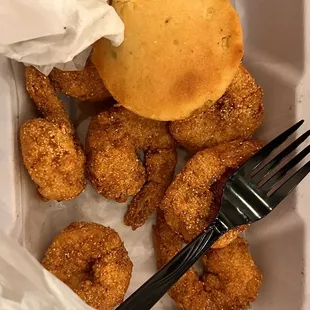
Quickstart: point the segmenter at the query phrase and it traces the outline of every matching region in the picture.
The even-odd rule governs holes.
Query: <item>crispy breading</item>
[[[241,64],[235,77],[225,93],[212,107],[207,106],[197,111],[190,117],[184,120],[176,121],[170,123],[170,131],[174,138],[184,147],[192,151],[196,151],[230,141],[239,139],[248,140],[262,123],[264,107],[263,104],[263,91],[256,83],[254,79]]]
[[[93,102],[102,101],[110,97],[111,96],[105,87],[101,78],[97,70],[94,66],[90,60],[88,60],[85,66],[82,70],[76,71],[63,71],[56,68],[53,69],[50,74],[49,77],[52,83],[58,92],[62,92],[77,99],[81,101],[89,101]]]
[[[173,230],[181,234],[187,242],[196,236],[212,222],[216,214],[213,208],[214,197],[211,186],[220,179],[228,169],[236,169],[261,148],[262,143],[258,141],[233,141],[216,147],[199,152],[190,159],[169,187],[159,207],[164,211],[166,222],[171,226]]]
[[[44,119],[34,119],[23,124],[20,129],[20,141],[24,164],[32,179],[38,187],[38,191],[42,197],[48,200],[67,200],[72,199],[81,193],[85,188],[84,174],[85,164],[85,159],[82,150],[77,148],[71,136],[63,133],[62,128],[55,124]]]
[[[60,234],[56,236],[45,254],[42,265],[73,290],[88,304],[96,309],[105,310],[110,310],[122,302],[129,285],[132,272],[133,265],[123,244],[117,232],[110,228],[94,223],[79,222],[81,223],[73,223],[63,230]]]
[[[39,111],[47,120],[57,124],[62,127],[62,130],[67,133],[73,135],[74,133],[74,129],[71,123],[68,115],[61,100],[57,96],[55,91],[48,77],[39,72],[38,70],[31,66],[25,68],[26,85],[26,89],[30,96],[33,100],[36,106]]]
[[[240,236],[241,233],[245,232],[248,227],[247,225],[243,225],[229,231],[222,236],[212,247],[214,249],[218,249],[223,248],[227,246]]]
[[[186,310],[243,310],[247,308],[250,302],[253,302],[257,296],[259,288],[262,282],[262,276],[258,268],[249,253],[247,243],[244,239],[239,237],[223,249],[209,250],[203,258],[205,269],[203,276],[200,278],[193,267],[170,289],[168,293],[181,309]],[[166,264],[182,249],[183,241],[182,237],[178,234],[174,232],[166,222],[162,213],[158,212],[156,225],[153,228],[153,238],[158,270]]]
[[[175,302],[176,302],[180,309],[187,310],[219,310],[210,298],[209,294],[205,292],[203,284],[200,280],[193,267],[167,292]],[[173,231],[165,221],[162,213],[158,211],[156,225],[153,226],[153,239],[158,269],[159,269],[169,262],[182,248],[183,241],[181,237]]]
[[[109,145],[97,149],[92,147],[87,152],[87,177],[91,184],[97,192],[106,198],[115,200],[118,202],[125,202],[129,197],[137,194],[145,182],[146,178],[144,168],[141,162],[136,158],[135,149],[131,146],[120,143],[119,145]],[[90,127],[89,134],[96,134],[93,130],[94,127]],[[97,139],[101,139],[99,135]]]
[[[20,140],[23,159],[26,168],[32,179],[38,187],[38,190],[44,199],[51,200],[67,200],[72,199],[78,195],[84,190],[86,185],[84,177],[85,169],[85,157],[80,143],[75,135],[75,131],[61,101],[57,97],[55,92],[48,78],[32,67],[26,67],[26,87],[29,94],[44,117],[31,120],[24,123],[20,129]]]
[[[147,219],[158,207],[165,194],[166,190],[172,181],[177,159],[176,149],[172,148],[170,149],[161,149],[153,151],[148,151],[146,155],[145,166],[146,166],[147,182],[138,194],[134,197],[133,201],[129,206],[125,218],[125,224],[132,227],[134,230],[144,224]]]
[[[101,113],[92,119],[89,128],[86,144],[88,174],[88,178],[95,189],[106,198],[115,200],[119,202],[124,202],[131,196],[137,195],[129,206],[128,213],[126,214],[125,223],[135,229],[142,225],[150,214],[156,209],[167,188],[171,181],[176,163],[176,145],[167,128],[167,123],[143,118],[132,113],[121,107],[114,107]],[[139,150],[146,152],[146,169],[138,158],[136,152]]]
[[[252,258],[248,250],[248,244],[246,240],[240,237],[239,237],[227,246],[221,249],[217,249],[209,250],[203,258],[203,262],[205,267],[205,272],[203,279],[205,290],[210,294],[212,299],[219,309],[224,310],[243,310],[248,309],[250,303],[255,301],[260,287],[262,283],[262,275]]]

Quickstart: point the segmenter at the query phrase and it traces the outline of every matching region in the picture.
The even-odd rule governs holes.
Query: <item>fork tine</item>
[[[287,156],[292,152],[310,136],[310,130],[309,130],[292,143],[273,159],[265,165],[253,176],[251,181],[254,183],[258,183],[261,180],[274,168]]]
[[[269,179],[260,186],[260,189],[266,192],[269,192],[275,184],[281,180],[285,174],[298,164],[301,161],[310,153],[310,145],[309,145],[302,151],[292,159],[276,173]]]
[[[273,206],[274,207],[280,203],[286,196],[288,196],[291,191],[307,176],[310,171],[310,161],[309,161],[301,168],[283,184],[269,197],[270,201]]]
[[[268,156],[294,133],[304,122],[304,120],[301,120],[276,138],[269,143],[265,146],[249,160],[242,166],[238,169],[237,174],[244,176],[248,175],[251,172]]]

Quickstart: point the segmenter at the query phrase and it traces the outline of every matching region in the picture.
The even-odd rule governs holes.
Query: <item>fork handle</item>
[[[221,236],[223,234],[217,226],[217,221],[205,230],[189,244],[185,247],[169,262],[164,266],[135,292],[115,310],[147,310],[152,308],[157,302],[188,270]]]

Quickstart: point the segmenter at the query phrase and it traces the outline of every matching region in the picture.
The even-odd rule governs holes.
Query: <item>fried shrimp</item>
[[[241,310],[248,309],[250,303],[255,301],[260,287],[262,283],[262,275],[258,268],[255,264],[248,250],[248,242],[243,238],[239,237],[227,246],[221,249],[210,249],[203,258],[203,263],[205,267],[205,272],[203,279],[205,290],[210,294],[212,299],[219,309],[226,310],[236,309]]]
[[[156,209],[172,179],[176,162],[176,145],[167,128],[167,123],[143,118],[132,113],[121,107],[114,107],[101,113],[92,119],[90,124],[86,142],[87,164],[88,178],[92,185],[100,194],[109,199],[113,199],[119,202],[124,202],[131,196],[135,196],[125,217],[125,223],[135,229],[143,225],[150,214]],[[138,158],[136,152],[138,150],[144,150],[146,159],[145,163],[146,169]]]
[[[187,310],[219,310],[211,299],[208,293],[204,289],[203,281],[200,281],[198,276],[193,268],[190,268],[188,272],[170,289],[168,293],[175,302],[176,302],[180,309]],[[158,211],[156,225],[153,226],[153,239],[158,269],[159,269],[169,262],[182,248],[183,241],[180,235],[176,234],[165,221],[162,213]]]
[[[199,152],[188,161],[185,166],[168,188],[160,206],[164,212],[166,221],[174,231],[181,234],[186,241],[190,241],[209,225],[217,214],[219,206],[214,201],[214,195],[212,191],[212,185],[221,179],[228,169],[236,169],[261,148],[262,143],[257,141],[233,141],[216,147]]]
[[[205,270],[203,275],[200,279],[193,267],[170,289],[168,293],[181,309],[186,310],[242,310],[247,309],[249,303],[254,301],[257,296],[259,288],[262,282],[262,276],[259,270],[255,264],[248,250],[247,242],[243,238],[239,238],[223,249],[209,250],[203,260]],[[173,231],[165,221],[163,216],[159,213],[157,217],[157,222],[153,229],[153,237],[158,269],[170,261],[182,248],[183,241],[181,236]]]
[[[134,198],[132,203],[128,206],[128,210],[125,216],[125,224],[132,227],[134,230],[143,225],[147,219],[157,208],[172,180],[176,164],[176,154],[175,149],[161,149],[147,152],[145,162],[147,179],[146,183],[142,189]]]
[[[117,232],[112,229],[93,223],[79,222],[81,223],[73,223],[63,230],[59,235],[55,237],[51,245],[48,249],[42,262],[44,267],[67,285],[85,301],[89,305],[97,309],[104,310],[112,309],[123,301],[124,297],[129,285],[132,272],[133,265],[123,244]]]
[[[246,140],[250,138],[261,124],[263,117],[263,91],[255,82],[255,81],[248,71],[241,64],[235,77],[225,93],[213,106],[203,108],[193,113],[193,115],[187,119],[176,121],[170,123],[170,131],[174,138],[184,147],[192,151],[197,151],[208,147],[212,147],[222,143],[239,139]]]
[[[85,170],[85,157],[81,146],[76,137],[74,129],[61,101],[57,97],[53,88],[48,78],[32,67],[26,67],[26,87],[30,96],[34,101],[38,109],[44,117],[27,121],[20,127],[20,139],[23,161],[25,166],[33,181],[38,187],[38,191],[44,199],[51,200],[68,200],[72,199],[78,195],[84,190],[86,185],[84,176]]]
[[[79,71],[64,71],[54,68],[50,74],[49,77],[52,83],[58,92],[62,92],[77,99],[81,101],[89,101],[93,102],[102,101],[110,97],[111,96],[105,87],[101,78],[97,70],[94,66],[90,60],[88,60],[85,66],[85,68]]]

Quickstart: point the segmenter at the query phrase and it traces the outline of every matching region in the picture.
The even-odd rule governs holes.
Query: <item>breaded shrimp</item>
[[[192,116],[184,120],[176,121],[170,123],[170,131],[174,138],[183,146],[191,151],[196,151],[215,146],[222,143],[239,139],[246,140],[250,138],[262,123],[264,107],[263,106],[263,91],[255,82],[255,81],[248,71],[241,64],[235,77],[225,93],[213,106],[204,108],[194,112]]]
[[[143,118],[132,113],[121,107],[114,107],[102,113],[92,119],[90,124],[86,142],[87,164],[88,178],[92,185],[100,194],[109,199],[113,199],[119,202],[124,202],[131,196],[137,195],[129,206],[128,211],[125,217],[125,223],[135,229],[144,224],[149,215],[156,209],[166,190],[172,179],[176,162],[176,145],[167,128],[167,123]],[[136,154],[136,150],[144,150],[146,157],[146,170]]]
[[[146,165],[146,183],[138,194],[134,198],[132,202],[128,207],[128,210],[125,216],[125,224],[129,226],[134,230],[143,225],[147,219],[158,207],[160,202],[165,194],[166,190],[172,181],[176,164],[176,152],[174,148],[169,149],[162,149],[146,152],[145,167]]]
[[[204,289],[203,283],[199,278],[193,267],[170,289],[168,293],[175,302],[176,302],[180,309],[187,310],[219,310],[217,306],[214,304],[209,295]],[[153,226],[153,239],[158,269],[159,269],[169,262],[182,248],[183,241],[181,237],[173,231],[165,221],[162,213],[158,211],[156,225]]]
[[[77,99],[81,101],[93,101],[91,102],[103,101],[111,96],[105,87],[101,78],[97,70],[90,60],[88,60],[85,66],[85,68],[79,71],[62,71],[56,68],[53,69],[49,76],[52,83],[58,92],[62,92]]]
[[[236,169],[261,148],[262,143],[257,141],[233,141],[216,147],[199,152],[191,158],[169,187],[161,203],[160,207],[164,212],[166,221],[174,231],[180,233],[186,241],[190,241],[209,225],[217,214],[218,210],[213,209],[219,207],[213,204],[214,196],[211,188],[214,183],[220,180],[228,169]]]
[[[94,308],[102,310],[110,310],[122,302],[129,285],[132,272],[133,265],[124,246],[117,232],[110,228],[94,223],[79,222],[71,224],[55,237],[52,243],[46,252],[43,260],[42,265],[67,285],[79,295],[81,299]]]
[[[61,101],[57,97],[53,88],[50,83],[49,79],[32,67],[26,67],[26,87],[29,94],[44,117],[27,121],[20,127],[20,140],[23,159],[26,168],[32,179],[38,187],[38,191],[44,199],[51,200],[67,200],[72,199],[81,193],[86,186],[84,177],[85,167],[85,157],[81,146],[76,137],[74,129]]]
[[[223,249],[209,250],[203,258],[203,263],[205,267],[205,273],[202,279],[203,279],[205,290],[210,294],[212,299],[219,309],[224,310],[243,310],[248,309],[250,303],[255,301],[260,287],[262,283],[262,275],[252,258],[248,250],[248,244],[246,240],[240,237],[239,237]]]
[[[205,269],[203,276],[200,278],[195,271],[193,267],[170,289],[168,293],[181,309],[186,310],[242,310],[247,309],[249,303],[254,301],[257,296],[259,288],[262,282],[262,276],[258,268],[252,258],[248,250],[247,242],[243,239],[239,237],[223,249],[209,250],[203,258],[203,262]],[[166,264],[182,249],[183,241],[182,237],[178,234],[174,232],[166,222],[161,212],[158,212],[156,225],[153,228],[153,238],[158,270]]]

